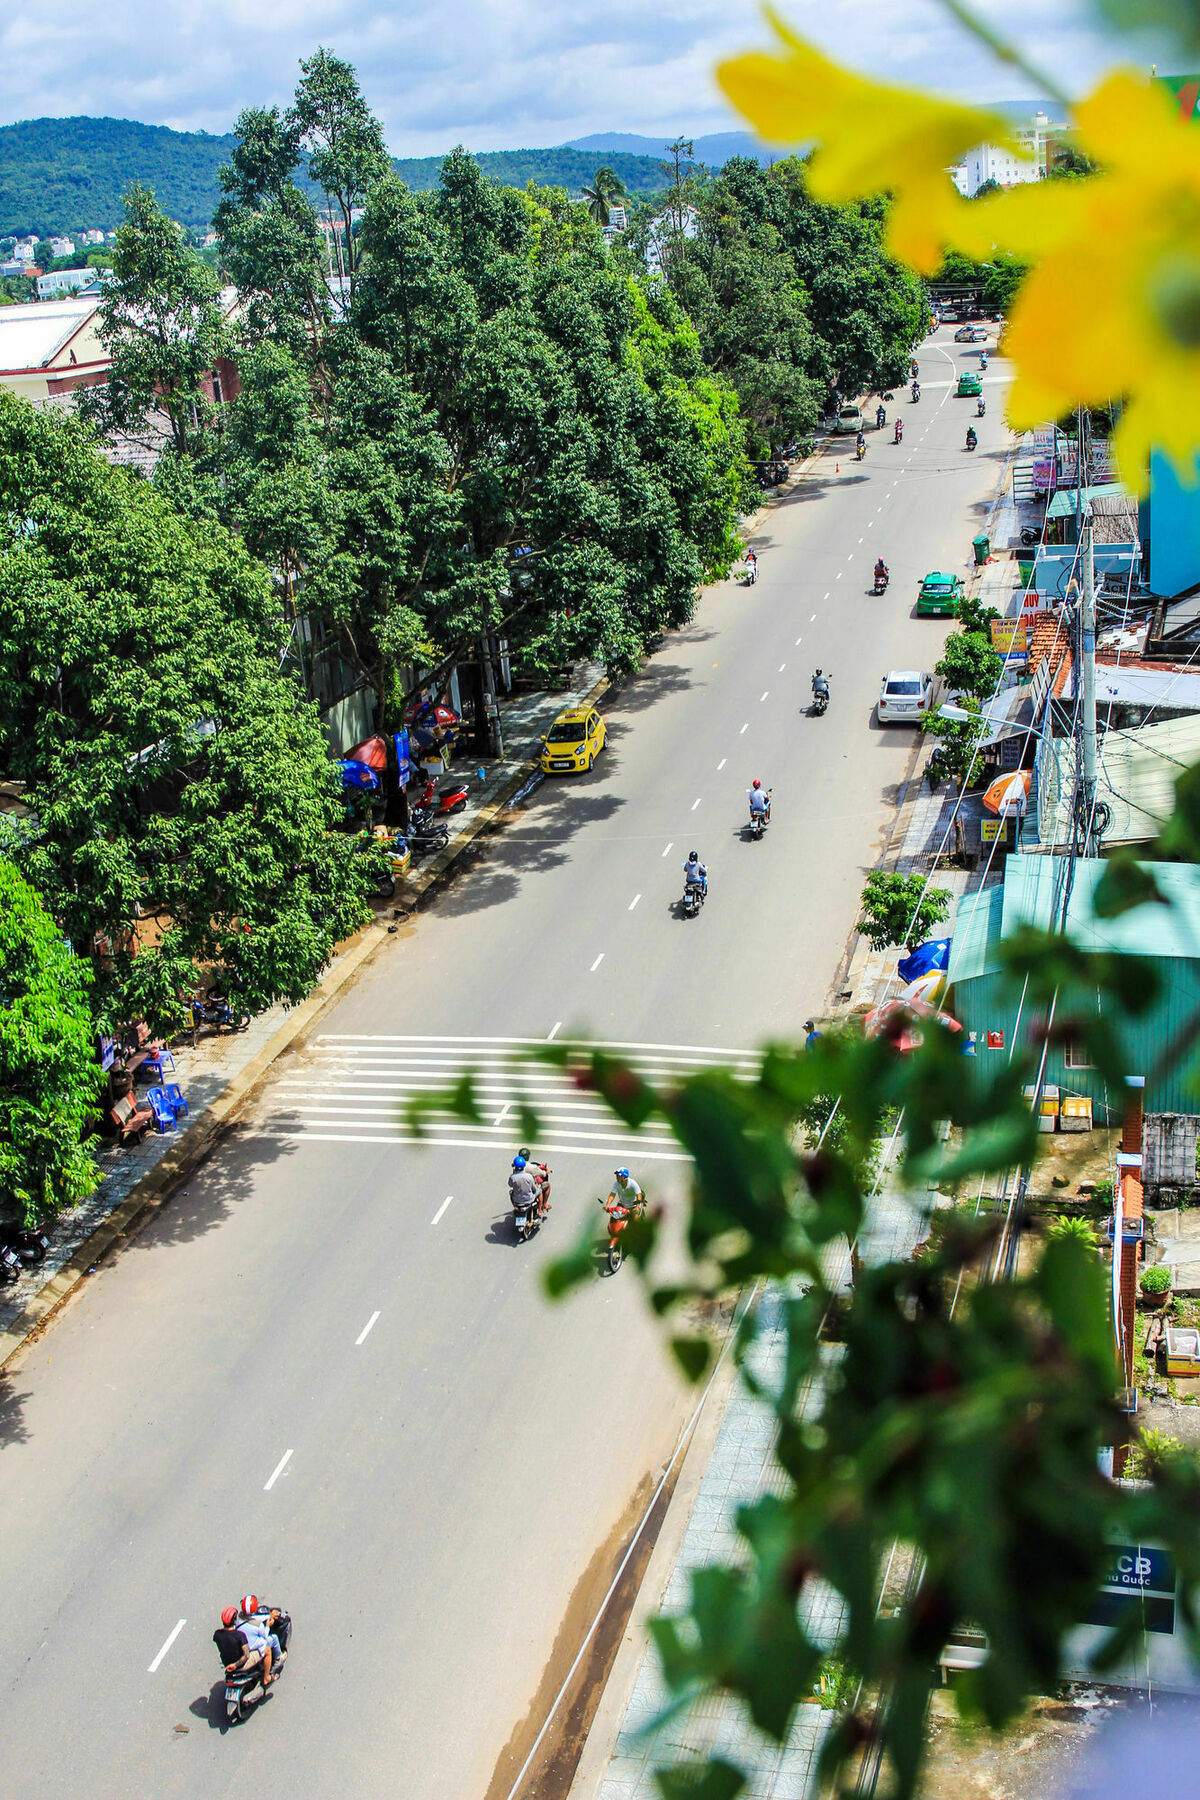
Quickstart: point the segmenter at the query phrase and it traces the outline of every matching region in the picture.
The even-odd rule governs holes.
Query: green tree
[[[0,393],[0,484],[10,510],[0,534],[0,764],[24,789],[38,829],[9,850],[78,951],[95,959],[94,1011],[99,1020],[173,1027],[198,968],[216,967],[232,995],[252,1010],[305,997],[340,939],[365,919],[367,871],[353,841],[332,831],[342,816],[340,785],[312,708],[279,670],[285,633],[268,581],[237,538],[210,522],[192,525],[152,486],[108,465],[88,444],[83,430]]]
[[[998,253],[988,266],[983,288],[983,301],[985,309],[992,314],[1006,314],[1010,311],[1017,292],[1029,269],[1029,265],[1010,255]]]
[[[954,778],[962,785],[978,766],[979,716],[967,721],[948,720],[935,712],[926,715],[922,722],[921,730],[939,740],[926,765],[925,773],[932,786],[945,779]],[[978,716],[981,710],[980,702],[965,695],[961,703],[968,712]]]
[[[991,697],[996,690],[1003,666],[1002,660],[993,648],[989,634],[980,629],[954,632],[946,639],[942,656],[933,668],[950,692],[983,701]]]
[[[875,869],[868,877],[862,890],[858,928],[876,951],[889,947],[914,945],[923,941],[933,927],[941,923],[947,916],[951,897],[947,890],[928,886],[921,875],[904,876]]]
[[[84,1137],[95,1119],[104,1076],[95,1053],[88,995],[91,965],[73,955],[34,889],[23,879],[12,862],[0,857],[0,1122],[0,1213],[34,1224],[62,1206],[76,1204],[95,1188],[100,1177]]]
[[[344,271],[352,290],[359,260],[353,214],[364,204],[372,186],[391,170],[380,125],[367,106],[352,66],[322,48],[301,64],[301,76],[289,118],[299,145],[307,154],[309,176],[341,216]]]
[[[165,421],[175,453],[188,454],[198,445],[210,408],[204,385],[218,358],[228,348],[216,274],[187,243],[183,231],[163,214],[150,190],[137,183],[126,196],[124,218],[118,229],[111,257],[112,277],[105,285],[99,309],[98,333],[113,360],[108,383],[81,391],[79,409],[104,431],[142,433],[152,421]]]
[[[582,191],[590,216],[598,225],[605,226],[609,225],[612,206],[625,199],[626,189],[623,180],[610,168],[606,166],[598,170],[590,185],[584,187]]]

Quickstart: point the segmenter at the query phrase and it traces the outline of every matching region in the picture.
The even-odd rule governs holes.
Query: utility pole
[[[1088,508],[1082,520],[1083,569],[1080,602],[1081,692],[1081,721],[1083,764],[1082,800],[1083,809],[1082,855],[1094,854],[1094,816],[1097,780],[1097,740],[1095,682],[1095,578],[1092,517]]]

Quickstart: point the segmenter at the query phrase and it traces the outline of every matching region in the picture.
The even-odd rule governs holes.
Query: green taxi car
[[[917,616],[954,616],[958,602],[965,594],[965,585],[961,576],[939,571],[931,571],[925,577],[920,587],[916,608]]]
[[[980,397],[982,390],[982,382],[979,374],[972,371],[965,371],[959,376],[956,392],[958,397]]]

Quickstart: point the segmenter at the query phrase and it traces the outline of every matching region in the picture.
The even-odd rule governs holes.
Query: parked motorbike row
[[[25,1270],[43,1262],[49,1250],[49,1237],[40,1230],[30,1230],[11,1224],[0,1226],[0,1283],[12,1284],[18,1281]]]

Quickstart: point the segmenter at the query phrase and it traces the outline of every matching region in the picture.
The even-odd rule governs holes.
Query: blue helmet
[[[519,1155],[513,1159],[513,1169],[515,1173],[525,1169],[527,1160],[524,1155]]]
[[[629,1178],[629,1172],[628,1168],[620,1168],[615,1171],[615,1178],[626,1182]]]

